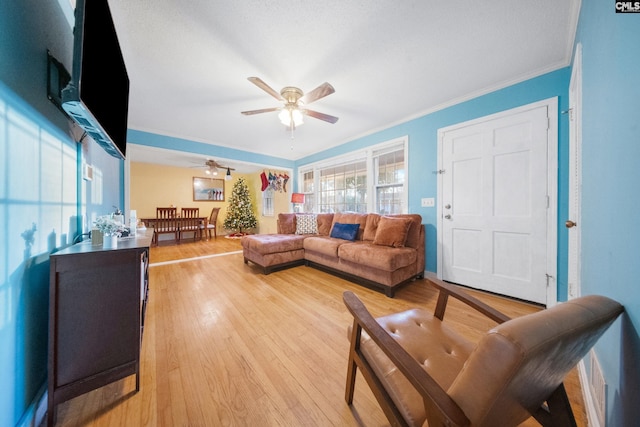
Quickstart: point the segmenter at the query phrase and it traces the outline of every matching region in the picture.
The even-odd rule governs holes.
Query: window
[[[405,169],[404,148],[394,149],[390,152],[378,151],[373,154],[375,198],[376,207],[375,212],[382,214],[395,214],[403,212],[404,198]]]
[[[304,212],[377,212],[382,214],[407,213],[407,192],[406,171],[407,137],[380,144],[363,151],[355,152],[318,164],[300,168],[299,174],[301,185],[301,192],[305,193]]]
[[[314,185],[314,171],[309,171],[302,174],[302,183],[301,192],[305,194],[305,202],[302,207],[302,212],[313,212],[315,204]]]
[[[363,160],[339,166],[324,168],[320,170],[320,182],[318,208],[318,212],[342,212],[346,211],[357,212],[367,212],[367,176],[366,161]]]
[[[274,217],[274,190],[271,188],[266,188],[262,193],[262,215],[266,217]]]

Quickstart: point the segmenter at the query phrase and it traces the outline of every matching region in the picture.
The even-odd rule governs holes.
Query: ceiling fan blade
[[[227,170],[225,169],[234,170],[236,169],[226,166],[214,160],[209,160],[206,162],[206,166],[217,169],[222,170]]]
[[[270,108],[255,110],[245,111],[241,112],[241,114],[248,115],[252,115],[262,113],[271,112],[276,111],[281,109],[281,107],[272,107],[274,108]]]
[[[335,92],[335,90],[332,85],[326,82],[310,92],[304,95],[300,100],[303,104],[307,105],[311,103],[329,95]]]
[[[284,101],[283,97],[276,91],[259,78],[257,77],[248,77],[249,82],[250,81],[263,90],[271,95],[275,98],[280,101]]]
[[[307,115],[316,118],[333,124],[337,122],[339,118],[337,117],[326,114],[311,110],[305,109],[304,109],[300,111]]]

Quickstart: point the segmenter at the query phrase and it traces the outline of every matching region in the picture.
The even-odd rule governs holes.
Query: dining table
[[[176,221],[178,231],[181,229],[181,223],[189,223],[190,226],[195,219],[199,224],[203,226],[200,230],[200,234],[201,232],[207,229],[209,217],[185,218],[181,218],[179,214],[175,219]],[[140,220],[143,225],[147,228],[157,228],[157,224],[160,222],[166,223],[167,219],[165,218],[141,218]],[[188,232],[194,231],[190,227]],[[180,236],[180,232],[176,235]]]

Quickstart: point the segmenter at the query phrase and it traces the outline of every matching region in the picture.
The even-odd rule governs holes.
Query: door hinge
[[[546,275],[545,273],[546,279],[546,286],[549,287],[550,281],[554,279],[554,276],[550,275],[547,273]]]
[[[444,174],[445,172],[445,170],[444,169],[440,169],[432,172],[434,173],[432,174]]]

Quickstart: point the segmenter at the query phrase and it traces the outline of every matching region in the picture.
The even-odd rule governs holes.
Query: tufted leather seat
[[[427,280],[441,291],[434,315],[419,308],[374,319],[353,292],[344,292],[344,301],[354,318],[354,324],[349,329],[351,344],[345,397],[348,404],[352,404],[356,369],[360,369],[392,425],[428,426],[447,425],[499,426],[516,426],[533,415],[542,425],[576,425],[562,382],[566,375],[589,350],[624,309],[620,304],[606,297],[593,295],[581,297],[539,312],[511,320],[506,316],[458,289],[433,277]],[[498,326],[487,332],[477,344],[464,339],[442,321],[449,295],[455,297],[497,322]]]

